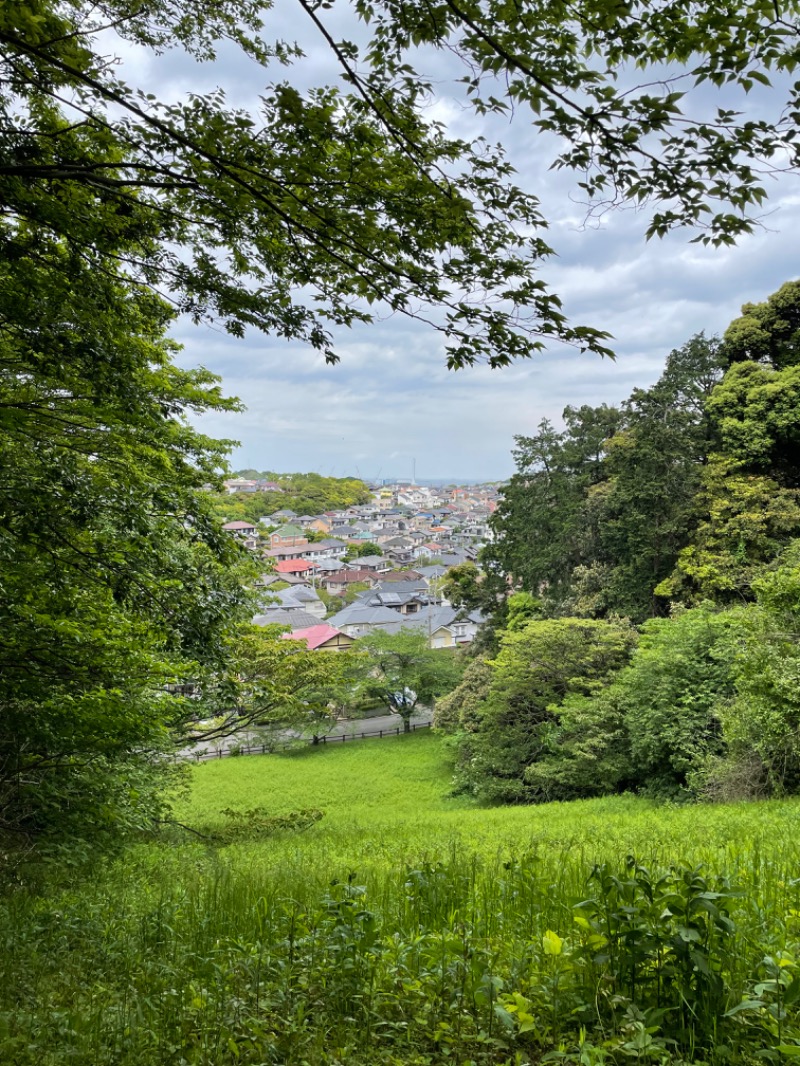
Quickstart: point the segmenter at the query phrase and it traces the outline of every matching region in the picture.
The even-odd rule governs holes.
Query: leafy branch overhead
[[[539,132],[552,135],[553,166],[575,170],[593,211],[626,201],[653,203],[648,235],[689,225],[704,242],[727,243],[752,228],[765,195],[764,174],[796,166],[797,85],[785,84],[796,63],[796,4],[750,3],[745,11],[700,5],[603,4],[590,0],[571,5],[452,0],[425,5],[404,0],[354,0],[351,15],[362,45],[336,39],[330,5],[297,0],[305,34],[318,35],[342,71],[346,89],[328,86],[301,92],[282,72],[304,79],[302,53],[295,45],[270,40],[270,6],[264,3],[172,4],[38,0],[35,4],[5,6],[0,15],[2,131],[0,135],[0,187],[5,255],[18,256],[29,224],[70,245],[73,257],[129,280],[154,287],[195,319],[216,319],[237,336],[250,327],[305,342],[335,361],[334,330],[391,311],[426,323],[441,333],[452,368],[484,360],[497,367],[557,340],[607,354],[601,331],[571,325],[538,272],[551,251],[539,199],[516,186],[504,151],[482,139],[460,140],[427,115],[438,90],[424,73],[432,48],[450,57],[476,112],[525,111]],[[159,52],[178,47],[198,61],[211,61],[220,45],[235,42],[251,63],[261,99],[252,110],[233,106],[222,89],[168,101],[126,81],[107,52],[124,41]],[[736,100],[775,77],[773,117],[746,121]],[[723,105],[696,119],[688,112],[695,88],[719,90]]]

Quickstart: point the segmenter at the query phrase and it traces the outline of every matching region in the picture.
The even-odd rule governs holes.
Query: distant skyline
[[[770,182],[763,229],[731,248],[713,249],[689,243],[692,233],[675,233],[663,240],[644,241],[647,215],[631,209],[611,212],[587,226],[584,208],[577,201],[577,176],[549,169],[554,145],[535,133],[521,111],[511,122],[495,116],[485,133],[505,145],[518,171],[515,181],[538,195],[552,224],[545,237],[558,254],[542,265],[542,278],[561,296],[570,321],[610,331],[616,362],[558,349],[506,369],[447,371],[439,335],[397,316],[337,334],[341,364],[327,367],[320,356],[302,346],[252,333],[240,341],[213,327],[178,322],[173,334],[184,347],[179,363],[205,366],[222,377],[226,392],[241,397],[248,409],[239,415],[208,415],[199,423],[206,434],[241,441],[231,458],[232,466],[341,475],[357,471],[370,480],[391,474],[409,475],[416,456],[418,478],[503,479],[513,473],[513,435],[530,435],[545,416],[559,425],[564,406],[622,402],[634,387],[648,387],[658,378],[668,353],[698,332],[721,333],[745,301],[760,301],[798,274],[797,237],[800,227],[800,185],[795,174]],[[175,52],[159,58],[137,51],[125,56],[131,78],[155,87],[164,99],[224,84],[231,102],[254,107],[266,74],[223,46],[217,64],[202,68]],[[297,20],[296,9],[278,2],[268,18],[267,35],[301,40],[313,61],[304,67],[268,75],[303,85],[303,79],[339,80],[329,53]],[[453,94],[445,54],[436,54],[437,98],[430,111],[458,137],[474,136],[484,128]],[[754,88],[746,103],[748,118],[765,115],[770,90]]]

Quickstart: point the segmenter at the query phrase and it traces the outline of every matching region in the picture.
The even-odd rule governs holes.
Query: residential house
[[[306,558],[306,553],[310,546],[308,543],[291,546],[284,546],[276,547],[265,552],[265,557],[272,559],[277,562],[291,559]],[[306,561],[313,561],[311,558]]]
[[[402,627],[403,621],[396,611],[380,606],[376,607],[360,604],[353,604],[332,616],[328,621],[330,625],[353,637],[358,637],[376,631],[396,632]]]
[[[249,522],[240,520],[224,523],[221,529],[232,534],[241,540],[255,535],[257,530],[256,526]]]
[[[299,585],[275,591],[269,593],[271,602],[267,602],[262,605],[263,615],[268,616],[271,612],[280,611],[295,611],[300,610],[313,615],[318,619],[324,619],[326,612],[326,606],[314,590],[304,585]]]
[[[331,593],[344,594],[347,588],[353,584],[364,583],[374,585],[378,579],[376,574],[367,570],[359,570],[342,569],[319,578],[321,586]]]
[[[366,570],[379,575],[387,573],[392,569],[391,564],[388,560],[380,556],[373,555],[371,556],[362,556],[350,561],[345,565],[349,569],[359,569]]]
[[[338,538],[330,537],[317,542],[315,546],[326,549],[326,558],[341,559],[345,552],[347,547],[346,542]]]
[[[275,564],[275,572],[282,575],[289,575],[300,576],[298,575],[310,576],[315,573],[316,568],[315,564],[303,559],[286,559]]]
[[[403,626],[424,632],[427,636],[431,648],[448,648],[472,642],[483,619],[479,611],[472,612],[468,615],[463,615],[450,605],[432,605],[413,615],[403,619]]]
[[[391,591],[369,590],[358,597],[358,602],[366,606],[376,606],[387,607],[395,611],[402,617],[417,614],[429,604],[428,591],[405,591],[401,592]]]
[[[421,579],[421,575],[418,569],[397,569],[381,575],[380,581],[382,586],[387,582],[396,582],[415,581]]]
[[[388,557],[398,563],[411,562],[414,558],[414,542],[409,538],[400,536],[387,539],[381,545],[382,549]]]
[[[255,480],[240,478],[234,478],[223,481],[223,486],[227,494],[247,492],[256,492],[259,486]]]
[[[273,549],[280,547],[292,547],[300,545],[307,545],[309,542],[300,526],[292,524],[286,524],[281,526],[269,535],[270,548]]]
[[[315,517],[312,521],[308,523],[307,529],[319,533],[330,533],[332,527],[332,523],[331,519],[324,515],[320,515]]]
[[[306,642],[307,650],[331,651],[336,652],[345,650],[353,645],[355,638],[328,624],[319,624],[307,628],[294,630],[289,633],[282,634],[282,639],[302,640]]]

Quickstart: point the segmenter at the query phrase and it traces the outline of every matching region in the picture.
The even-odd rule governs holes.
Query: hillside
[[[257,523],[262,516],[268,516],[281,509],[289,509],[300,515],[304,514],[317,515],[329,510],[339,510],[369,502],[371,494],[365,483],[359,479],[326,477],[316,473],[276,474],[272,472],[247,469],[235,472],[235,478],[269,481],[280,486],[280,491],[241,492],[214,494],[214,510],[223,521],[243,520]]]
[[[275,1064],[418,1066],[450,1062],[516,1064],[539,1062],[549,1052],[570,1063],[707,1063],[749,1063],[769,1052],[778,1060],[800,1046],[796,992],[800,802],[792,801],[712,807],[664,807],[630,796],[545,806],[484,809],[448,795],[451,767],[436,735],[416,735],[279,756],[232,758],[196,767],[178,816],[193,832],[140,847],[87,882],[11,897],[2,924],[7,979],[0,986],[0,1061],[22,1066],[110,1063],[120,1066]]]

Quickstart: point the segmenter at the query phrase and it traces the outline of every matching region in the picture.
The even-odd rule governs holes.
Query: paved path
[[[396,735],[403,732],[403,720],[399,714],[393,713],[366,718],[340,720],[324,737],[323,743],[347,742],[341,738],[361,739],[363,735],[373,737]],[[254,735],[243,732],[217,740],[197,744],[180,752],[180,756],[202,760],[223,757],[230,754],[233,749],[240,751],[252,744],[252,753],[257,753],[262,747],[262,740]],[[411,717],[412,726],[425,727],[430,725],[432,718],[432,712],[429,708],[421,707]],[[288,747],[292,740],[300,739],[299,734],[286,730],[284,745]],[[311,743],[311,738],[305,738],[307,743]],[[277,747],[282,746],[279,739]]]

